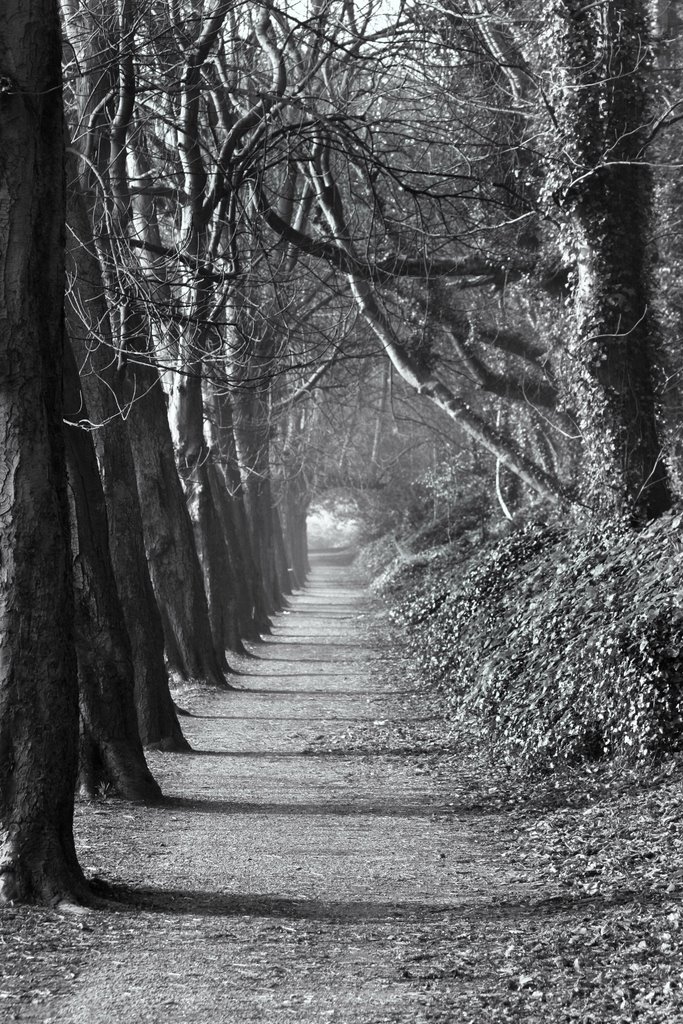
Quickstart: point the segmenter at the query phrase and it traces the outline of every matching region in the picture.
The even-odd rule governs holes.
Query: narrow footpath
[[[236,691],[202,698],[182,724],[195,751],[188,755],[153,754],[149,760],[171,801],[153,809],[108,800],[78,809],[80,858],[88,870],[131,890],[119,908],[88,913],[73,925],[83,934],[45,954],[35,973],[44,986],[9,1019],[78,1024],[224,1024],[334,1022],[353,1024],[502,1020],[483,1011],[487,980],[469,953],[474,936],[490,925],[505,929],[520,905],[491,821],[481,815],[458,812],[448,800],[447,790],[390,750],[370,755],[325,751],[320,738],[399,714],[406,682],[399,658],[373,623],[373,604],[354,567],[319,555],[309,584],[277,619],[272,635],[241,662]],[[93,815],[104,838],[91,839]],[[72,948],[72,970],[64,969]]]

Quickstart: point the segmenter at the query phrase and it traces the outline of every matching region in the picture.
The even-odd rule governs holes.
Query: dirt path
[[[306,591],[298,595],[239,678],[240,692],[213,697],[183,723],[195,751],[192,755],[155,755],[151,760],[171,804],[149,810],[110,801],[78,811],[84,826],[80,849],[83,864],[134,889],[134,901],[113,912],[94,912],[72,926],[82,931],[72,942],[71,972],[65,970],[65,946],[44,956],[45,986],[10,1019],[79,1024],[131,1022],[269,1024],[335,1021],[346,1024],[497,1019],[480,1015],[488,983],[470,954],[475,936],[481,939],[483,922],[503,929],[517,897],[500,850],[491,839],[491,822],[475,814],[455,814],[444,789],[390,752],[373,756],[304,752],[317,737],[395,715],[401,699],[402,672],[399,660],[368,627],[372,603],[352,567],[319,561]],[[88,839],[93,815],[106,834],[105,847]]]

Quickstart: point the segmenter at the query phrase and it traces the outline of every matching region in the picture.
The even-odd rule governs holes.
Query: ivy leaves
[[[683,724],[683,610],[680,603],[683,590],[681,515],[668,515],[638,533],[588,532],[579,525],[533,526],[503,539],[496,546],[462,554],[458,564],[423,557],[410,578],[411,593],[392,613],[396,623],[409,630],[409,647],[426,677],[447,691],[454,719],[475,721],[506,757],[546,771],[566,762],[619,754],[637,760],[677,745]]]

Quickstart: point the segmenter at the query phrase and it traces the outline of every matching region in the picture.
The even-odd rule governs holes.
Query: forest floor
[[[450,736],[437,700],[417,693],[387,619],[345,558],[318,557],[310,583],[276,620],[273,634],[238,664],[235,692],[184,691],[179,699],[193,712],[182,724],[195,751],[184,755],[149,755],[168,800],[152,808],[109,799],[77,805],[78,850],[85,869],[111,885],[117,898],[110,909],[67,913],[57,909],[7,907],[0,913],[0,1020],[79,1024],[253,1024],[381,1024],[521,1022],[683,1021],[681,911],[681,768],[674,761],[656,778],[623,773],[524,788]]]

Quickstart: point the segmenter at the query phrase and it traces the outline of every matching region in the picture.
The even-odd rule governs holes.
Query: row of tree
[[[0,638],[0,893],[6,898],[89,898],[71,837],[74,790],[93,795],[104,781],[128,799],[159,799],[142,747],[186,750],[169,689],[169,675],[228,687],[230,654],[268,631],[270,618],[307,574],[306,515],[311,499],[329,487],[382,487],[424,426],[484,452],[508,515],[500,473],[531,491],[630,529],[665,511],[680,494],[678,295],[678,30],[673,4],[640,0],[452,0],[434,5],[312,0],[308,5],[228,0],[7,0],[0,12],[0,317],[4,318],[0,368]]]

